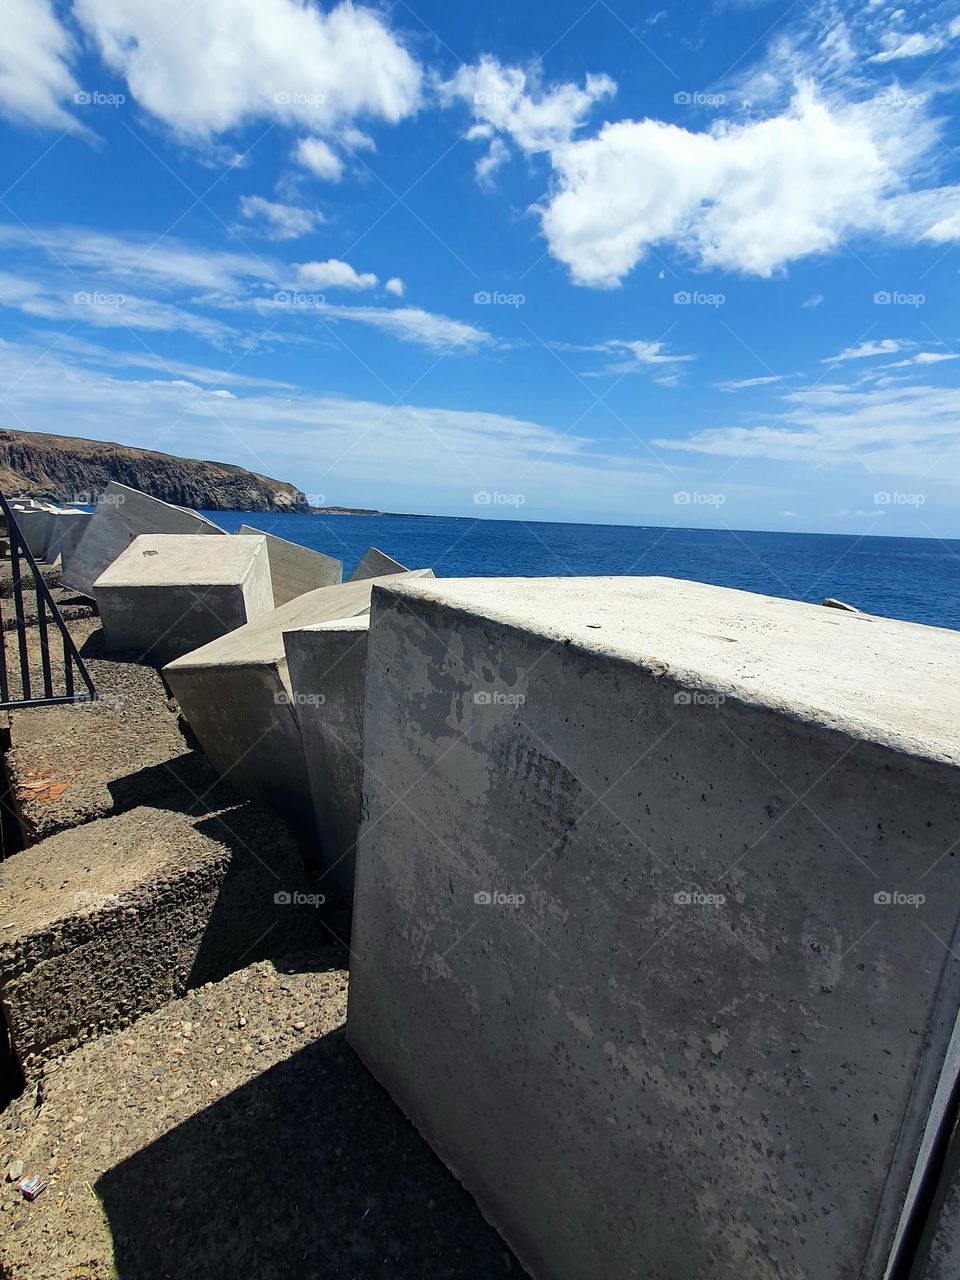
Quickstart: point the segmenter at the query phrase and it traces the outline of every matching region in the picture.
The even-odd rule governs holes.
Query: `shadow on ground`
[[[235,1280],[243,1275],[262,1280],[423,1280],[522,1277],[522,1271],[497,1233],[485,1223],[471,1198],[435,1156],[350,1049],[342,1029],[325,1036],[110,1170],[95,1184],[113,1234],[118,1280]]]

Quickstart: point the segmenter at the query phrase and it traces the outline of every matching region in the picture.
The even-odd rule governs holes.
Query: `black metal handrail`
[[[6,602],[0,597],[0,711],[31,706],[49,706],[93,701],[96,695],[93,683],[32,553],[7,499],[0,492],[0,512],[5,520],[9,544],[14,612],[14,626],[9,630],[4,624],[3,609]],[[34,674],[42,679],[42,695],[34,691],[39,681],[31,673],[31,655],[28,643],[28,621],[23,598],[32,590],[36,597],[36,626],[39,644],[40,671]],[[58,634],[62,647],[62,680],[55,681],[64,690],[55,689],[54,668],[50,648],[50,629]],[[17,637],[13,655],[8,654],[8,635]],[[58,678],[60,674],[59,656],[56,660]]]

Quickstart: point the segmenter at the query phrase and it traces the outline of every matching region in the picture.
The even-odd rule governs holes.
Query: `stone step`
[[[0,1000],[17,1057],[28,1079],[35,1076],[42,1063],[93,1036],[117,1029],[189,989],[220,977],[255,958],[273,955],[314,940],[323,930],[295,837],[273,814],[249,801],[197,817],[174,809],[142,806],[59,833],[7,859],[2,866],[2,917],[0,921]]]
[[[139,804],[166,804],[199,812],[217,805],[210,797],[218,777],[204,756],[184,735],[184,725],[158,671],[154,667],[106,654],[103,636],[97,618],[71,622],[69,630],[82,655],[97,691],[97,701],[87,704],[24,709],[11,714],[11,750],[6,754],[11,794],[19,812],[27,840],[33,842],[83,823],[123,812]],[[28,630],[32,672],[39,668],[36,628]],[[218,796],[235,797],[221,785]]]
[[[9,1280],[106,1280],[116,1274],[154,1280],[232,1280],[239,1275],[269,1280],[381,1277],[393,1280],[521,1280],[521,1269],[468,1197],[345,1044],[343,1029],[347,986],[345,947],[332,943],[276,963],[259,962],[171,1003],[116,1035],[100,1038],[47,1067],[43,1078],[0,1117],[1,1174],[11,1160],[50,1182],[38,1201],[25,1203],[9,1182],[0,1182],[0,1273]]]

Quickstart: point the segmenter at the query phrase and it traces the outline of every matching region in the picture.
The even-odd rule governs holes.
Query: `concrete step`
[[[47,1067],[41,1081],[0,1116],[1,1162],[22,1161],[25,1174],[49,1179],[48,1189],[31,1205],[0,1181],[0,1273],[9,1280],[105,1280],[114,1275],[152,1280],[230,1280],[249,1275],[259,1280],[380,1278],[394,1280],[518,1280],[524,1274],[454,1177],[443,1167],[345,1043],[346,951],[334,942],[277,963],[259,962],[158,1009],[118,1035],[101,1038]]]
[[[325,930],[308,885],[297,840],[274,814],[248,801],[196,817],[175,809],[142,806],[59,833],[7,859],[2,865],[2,916],[0,920],[0,1001],[17,1057],[27,1078],[35,1077],[43,1062],[97,1035],[117,1029],[189,989],[221,977],[253,958],[275,955],[314,940]]]
[[[11,749],[6,755],[11,795],[21,818],[27,840],[34,842],[80,824],[126,811],[140,804],[165,804],[198,812],[217,805],[210,797],[218,777],[202,753],[184,736],[184,723],[156,668],[107,654],[97,618],[71,622],[69,630],[85,661],[99,697],[94,703],[19,710],[11,715]],[[28,631],[28,645],[34,653],[39,642],[35,627]],[[221,785],[218,794],[229,803],[234,793]]]

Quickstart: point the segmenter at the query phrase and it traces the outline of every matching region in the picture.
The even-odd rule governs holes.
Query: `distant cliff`
[[[60,502],[84,505],[93,502],[111,479],[172,503],[196,509],[288,512],[309,510],[305,496],[293,486],[228,464],[180,458],[171,455],[114,444],[62,436],[0,429],[0,489],[7,496],[26,493]]]

